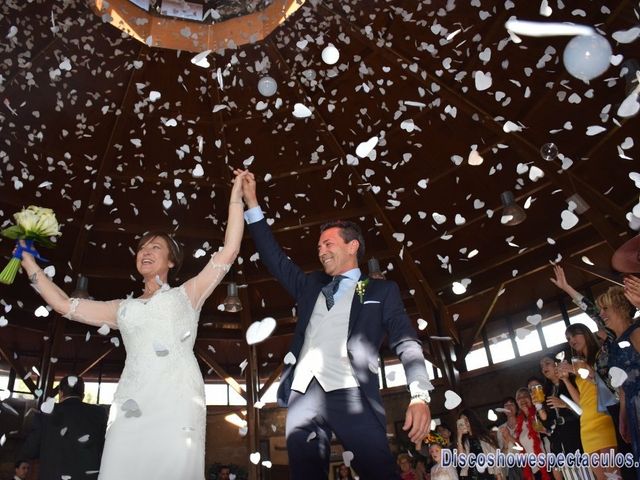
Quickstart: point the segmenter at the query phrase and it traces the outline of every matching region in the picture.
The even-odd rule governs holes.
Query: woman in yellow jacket
[[[577,323],[569,326],[565,333],[568,342],[574,354],[571,363],[564,361],[558,367],[559,374],[566,386],[574,402],[578,403],[583,412],[580,418],[580,432],[582,445],[585,453],[606,453],[617,449],[616,433],[613,421],[609,414],[598,411],[598,401],[594,367],[599,347],[596,338],[586,325]],[[615,467],[590,466],[593,472],[598,480],[604,480],[614,473],[620,475]],[[575,375],[575,387],[569,379],[569,375]]]

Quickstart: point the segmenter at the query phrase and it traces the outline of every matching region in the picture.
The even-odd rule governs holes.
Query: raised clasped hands
[[[248,175],[252,175],[248,170],[236,169],[233,172],[235,176],[232,187],[230,198],[230,202],[242,202],[243,198],[243,188],[244,180]]]
[[[234,170],[234,174],[236,175],[236,180],[240,180],[241,194],[248,209],[258,206],[256,190],[256,182],[254,174],[248,170]]]

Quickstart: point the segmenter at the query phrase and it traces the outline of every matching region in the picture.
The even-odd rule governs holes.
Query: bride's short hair
[[[136,252],[137,252],[145,245],[155,238],[162,238],[168,246],[169,250],[169,259],[175,266],[171,269],[171,273],[174,277],[182,265],[184,256],[182,247],[174,240],[172,236],[165,232],[161,231],[154,231],[143,234],[138,242]]]

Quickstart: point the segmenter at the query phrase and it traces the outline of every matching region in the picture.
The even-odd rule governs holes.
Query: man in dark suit
[[[286,426],[287,447],[292,480],[326,479],[328,475],[332,432],[336,435],[345,449],[354,455],[351,463],[361,478],[369,480],[399,479],[387,441],[385,413],[379,392],[378,373],[378,353],[385,334],[404,367],[411,396],[403,427],[418,446],[428,432],[430,421],[428,390],[432,388],[428,380],[422,348],[403,306],[397,283],[367,278],[357,267],[364,254],[364,240],[359,227],[352,222],[334,222],[323,226],[318,244],[318,256],[324,270],[305,274],[283,251],[275,239],[258,205],[255,180],[250,174],[243,183],[243,196],[248,209],[245,213],[249,231],[264,264],[297,302],[298,320],[278,392],[279,405],[288,407]]]
[[[84,391],[84,384],[81,378],[73,376],[67,376],[60,381],[60,402],[55,405],[51,414],[37,412],[33,419],[32,426],[21,453],[21,458],[39,459],[39,480],[59,480],[67,476],[73,480],[84,479],[96,479],[100,464],[107,422],[107,411],[99,406],[83,403]]]
[[[27,480],[30,470],[30,465],[27,461],[23,460],[19,460],[15,462],[14,476],[12,480]]]

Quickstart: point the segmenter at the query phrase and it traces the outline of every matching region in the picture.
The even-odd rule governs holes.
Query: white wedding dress
[[[115,315],[127,354],[125,364],[110,411],[105,444],[98,480],[203,480],[205,468],[204,464],[206,413],[203,377],[193,351],[201,306],[229,269],[229,265],[215,264],[212,259],[200,274],[179,287],[170,288],[165,284],[152,298],[144,300],[133,298],[108,302],[97,302],[72,299],[72,307],[67,317],[84,321],[93,313],[93,324],[115,324],[110,317]]]

